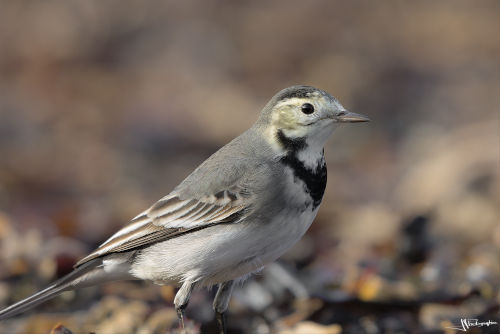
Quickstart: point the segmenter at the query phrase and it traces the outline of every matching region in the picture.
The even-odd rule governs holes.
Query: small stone
[[[312,334],[341,334],[342,330],[341,326],[337,324],[331,325],[323,325],[308,321],[304,321],[299,323],[292,328],[282,330],[277,332],[279,334],[301,334],[305,333]]]
[[[62,325],[63,324],[58,323],[51,331],[50,334],[72,334],[74,333],[67,328]]]

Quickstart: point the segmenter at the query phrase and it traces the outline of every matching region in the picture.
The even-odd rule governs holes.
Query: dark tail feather
[[[58,280],[43,290],[6,308],[0,311],[0,321],[16,315],[36,306],[52,298],[65,291],[75,288],[78,284],[82,282],[83,276],[90,272],[102,263],[101,259],[96,259],[82,265],[67,275]]]

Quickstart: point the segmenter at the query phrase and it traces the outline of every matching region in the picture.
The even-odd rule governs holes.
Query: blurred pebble
[[[35,315],[28,318],[24,323],[23,329],[19,333],[47,333],[58,328],[63,322],[66,325],[61,328],[62,332],[66,328],[78,328],[78,323],[77,319],[71,316],[57,315]]]
[[[360,299],[364,301],[371,301],[377,299],[381,293],[384,285],[384,280],[380,276],[373,274],[369,274],[361,279],[358,283],[357,294]]]
[[[429,228],[430,220],[429,216],[419,215],[414,217],[403,223],[402,233],[400,233],[400,236],[397,241],[399,249],[398,251],[403,260],[410,264],[422,263],[426,260],[431,250],[431,246],[429,234]]]
[[[375,321],[372,317],[364,317],[360,319],[360,323],[363,328],[366,332],[368,334],[377,334],[379,331],[378,327]]]
[[[174,308],[165,308],[155,312],[149,316],[144,324],[137,329],[137,334],[162,334],[168,332],[168,330],[178,325],[178,318],[177,313]]]
[[[421,277],[424,281],[428,281],[429,282],[438,280],[440,276],[440,270],[438,266],[431,263],[429,263],[424,266],[421,271]]]
[[[261,312],[269,306],[273,301],[272,295],[260,284],[259,284],[253,280],[249,280],[239,289],[235,289],[234,293],[236,297],[240,302],[253,310],[259,312]]]
[[[23,275],[27,273],[29,269],[29,266],[27,262],[22,258],[15,258],[10,262],[10,266],[9,270],[11,275]]]
[[[269,325],[263,322],[260,322],[260,323],[254,326],[256,334],[269,334],[270,332],[270,330]]]
[[[482,281],[486,279],[488,275],[488,272],[485,267],[479,264],[471,264],[466,270],[466,274],[468,279],[473,283],[481,282]]]
[[[98,301],[100,302],[95,303],[88,313],[89,322],[98,323],[107,317],[111,315],[114,310],[120,307],[122,303],[120,299],[114,296],[104,296]]]
[[[108,314],[108,316],[95,326],[95,333],[109,333],[132,334],[136,333],[140,326],[143,324],[145,315],[148,310],[148,306],[144,302],[138,301],[134,301],[126,303],[120,303],[120,305],[111,310]]]
[[[41,260],[38,264],[37,273],[40,277],[47,281],[54,278],[56,273],[57,265],[56,261],[51,257],[46,257],[41,259]]]
[[[294,307],[295,309],[293,313],[284,317],[279,318],[279,319],[273,322],[277,328],[281,327],[286,328],[292,327],[301,322],[305,320],[312,314],[323,306],[323,302],[318,299],[301,299],[294,302]]]
[[[419,296],[419,291],[414,281],[412,280],[401,280],[389,285],[388,288],[393,291],[392,298],[404,300],[418,300]]]
[[[308,321],[304,321],[299,323],[291,328],[279,330],[275,333],[282,334],[339,334],[343,331],[340,325],[322,325],[312,322]]]
[[[50,334],[73,334],[69,329],[65,327],[61,324],[57,324],[51,331]]]

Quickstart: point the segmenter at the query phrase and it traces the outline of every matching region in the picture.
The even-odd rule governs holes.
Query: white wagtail
[[[280,91],[269,101],[252,127],[223,147],[204,162],[169,194],[161,199],[112,236],[93,252],[78,262],[74,270],[45,289],[1,311],[0,320],[13,316],[39,304],[65,291],[113,280],[128,279],[141,279],[180,287],[173,301],[183,327],[183,311],[187,305],[193,289],[219,284],[213,305],[221,333],[225,333],[224,315],[235,283],[279,257],[301,238],[316,216],[325,190],[327,175],[323,146],[338,124],[348,122],[367,122],[368,118],[348,111],[333,97],[324,91],[308,86],[293,86]]]

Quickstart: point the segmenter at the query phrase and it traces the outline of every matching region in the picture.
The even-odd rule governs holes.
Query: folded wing
[[[95,258],[114,253],[129,251],[147,246],[157,242],[162,241],[218,224],[229,223],[236,223],[240,221],[246,208],[239,196],[229,191],[222,191],[214,195],[197,200],[193,199],[182,200],[176,195],[170,195],[163,198],[150,208],[136,217],[127,225],[117,232],[94,251],[75,265],[77,267]]]

